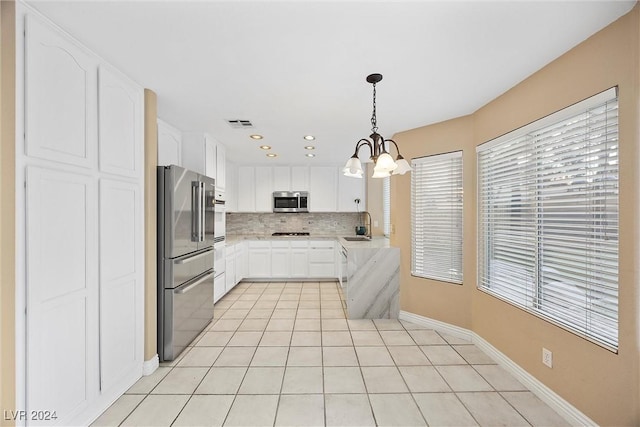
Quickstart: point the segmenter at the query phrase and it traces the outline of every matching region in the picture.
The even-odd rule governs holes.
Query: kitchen
[[[630,425],[639,418],[637,405],[628,398],[594,399],[594,389],[620,389],[625,396],[637,396],[636,248],[629,243],[637,228],[628,211],[621,212],[621,253],[632,254],[620,260],[620,351],[602,351],[601,347],[513,308],[476,288],[475,146],[603,90],[620,85],[621,206],[634,205],[637,113],[628,88],[637,87],[637,8],[632,1],[582,5],[582,18],[591,13],[603,20],[571,41],[559,42],[566,15],[550,13],[554,3],[538,8],[522,4],[527,13],[491,5],[459,5],[449,12],[481,34],[506,22],[524,29],[531,21],[548,24],[549,40],[518,39],[514,46],[505,46],[503,34],[494,35],[493,50],[452,38],[452,45],[438,51],[452,67],[417,64],[416,41],[435,39],[419,16],[441,16],[437,9],[407,15],[407,3],[390,12],[384,2],[365,11],[354,5],[313,8],[314,19],[290,20],[290,32],[260,37],[267,29],[261,19],[271,6],[220,2],[220,13],[206,14],[212,3],[203,6],[202,19],[186,17],[194,3],[181,10],[168,2],[163,12],[132,1],[115,14],[103,3],[3,2],[3,98],[15,120],[3,112],[2,403],[10,409],[56,407],[65,418],[57,421],[87,424],[122,395],[121,401],[154,400],[152,394],[125,394],[142,375],[141,385],[176,365],[160,366],[156,339],[156,164],[177,164],[215,178],[212,214],[225,239],[214,241],[219,267],[214,268],[221,317],[230,313],[232,298],[247,300],[260,292],[266,303],[278,290],[283,308],[292,293],[335,303],[339,279],[347,278],[347,300],[358,279],[348,275],[350,261],[342,259],[342,248],[374,260],[368,250],[397,250],[400,322],[398,338],[385,329],[383,319],[370,322],[382,343],[395,353],[399,335],[427,340],[426,334],[408,329],[408,323],[440,331],[437,346],[460,355],[478,345],[572,422]],[[391,178],[389,193],[383,193],[381,179],[354,179],[340,173],[357,140],[369,133],[371,87],[363,78],[371,72],[383,71],[386,79],[379,84],[381,132],[393,137],[408,160],[447,152],[464,151],[464,282],[460,287],[413,276],[411,263],[411,174]],[[376,52],[354,57],[355,66],[336,74],[345,42],[364,12],[372,17],[400,13],[410,24],[405,29],[425,29],[412,42],[398,43],[402,31],[378,34],[369,45]],[[179,69],[198,70],[187,58],[189,50],[215,61],[207,71],[198,71],[221,83],[214,92],[188,78],[179,81],[180,90],[165,90],[161,76],[136,65],[136,58],[150,58],[152,69],[178,76]],[[310,213],[273,213],[273,191],[308,191]],[[476,64],[524,60],[512,52],[535,53],[541,44],[547,47],[528,69],[460,66],[456,58],[481,57]],[[218,28],[225,37],[193,37],[189,48],[165,25],[171,16],[194,27]],[[241,12],[251,18],[237,40],[251,40],[252,54],[239,55],[229,38],[235,20],[224,18]],[[328,51],[318,24],[338,19],[344,32],[330,50],[338,53],[336,61],[319,60]],[[217,72],[223,64],[249,69],[258,62],[261,71],[251,73],[252,78],[222,80]],[[146,22],[160,27],[147,33],[134,26],[133,38],[123,21],[121,31],[113,32],[120,20]],[[383,392],[366,403],[376,416],[390,416]],[[383,194],[391,194],[389,240],[384,240]],[[424,392],[405,393],[416,399],[402,403],[413,409],[421,422]],[[264,112],[245,107],[265,104],[285,118],[270,124]],[[374,235],[372,242],[348,242],[342,238],[356,236],[356,226]],[[552,370],[539,362],[540,347],[555,350]],[[294,52],[286,78],[274,57]],[[144,50],[120,57],[114,52],[125,52],[132,39],[138,39]],[[317,50],[296,48],[291,34],[306,34],[306,43]],[[456,85],[439,84],[425,92],[419,84],[454,78]],[[410,387],[410,369],[398,364],[399,381]],[[523,22],[520,18],[547,8],[545,18]],[[310,237],[272,236],[273,233],[310,232]],[[320,324],[357,326],[346,318]],[[585,80],[565,84],[578,68]],[[313,119],[295,114],[317,106]],[[318,64],[310,80],[303,64]],[[355,263],[358,270],[374,272],[365,261]],[[328,394],[322,405],[341,405]],[[376,63],[403,64],[403,67],[379,68]],[[345,330],[326,337],[338,343]],[[283,4],[282,17],[296,7]],[[167,38],[154,45],[151,34]],[[540,35],[540,29],[513,32]],[[271,82],[280,82],[280,91],[269,89]],[[390,247],[369,248],[376,240]],[[449,368],[436,365],[441,378]],[[51,394],[51,384],[65,384]],[[496,363],[474,372],[496,369]],[[601,366],[599,373],[584,365]],[[248,89],[236,97],[236,88]]]

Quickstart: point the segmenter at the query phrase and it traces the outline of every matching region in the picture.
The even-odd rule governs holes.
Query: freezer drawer
[[[161,361],[169,361],[175,359],[213,319],[213,307],[214,273],[212,269],[177,288],[164,290],[164,313],[161,331],[158,338],[162,341],[159,346],[162,354],[158,354]]]
[[[214,267],[214,262],[215,254],[212,246],[212,248],[173,259],[164,259],[163,281],[165,289],[178,287],[189,280]]]

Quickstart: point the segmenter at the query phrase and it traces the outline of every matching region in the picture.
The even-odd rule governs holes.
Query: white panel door
[[[333,212],[337,211],[337,169],[333,166],[310,166],[309,195],[310,212]]]
[[[273,199],[272,194],[274,190],[273,185],[273,174],[272,167],[257,166],[255,169],[255,212],[273,212]]]
[[[305,166],[292,166],[291,169],[291,191],[309,191],[309,167]]]
[[[158,119],[158,166],[164,166],[173,165],[182,166],[182,133],[177,129]]]
[[[28,167],[26,191],[27,311],[27,410],[56,410],[57,424],[66,425],[94,399],[98,390],[98,282],[97,253],[97,189],[91,178],[80,174],[62,172],[36,167]]]
[[[288,191],[292,190],[291,185],[291,177],[290,172],[291,168],[287,166],[280,166],[276,167],[273,167],[273,191]]]
[[[255,171],[254,167],[248,166],[240,166],[238,169],[238,186],[237,191],[238,197],[237,208],[238,212],[255,212],[256,208],[255,201]]]
[[[99,115],[99,163],[101,171],[129,177],[135,177],[139,176],[142,163],[143,149],[142,145],[143,125],[143,90],[104,66],[100,66],[99,71],[98,101]]]
[[[96,81],[97,69],[95,61],[61,34],[27,15],[26,26],[27,31],[25,59],[26,63],[25,95],[26,121],[25,126],[27,155],[90,168],[95,162],[96,109]]]
[[[205,135],[204,144],[204,169],[205,175],[215,180],[215,188],[218,188],[216,160],[216,149],[215,142]]]
[[[100,315],[100,374],[102,389],[108,389],[128,378],[138,378],[141,374],[143,341],[143,315],[142,311],[143,285],[142,261],[140,255],[142,251],[142,211],[139,184],[102,179],[100,183]]]
[[[225,146],[219,142],[215,144],[216,154],[216,181],[215,185],[217,190],[224,191],[226,187],[226,155]]]

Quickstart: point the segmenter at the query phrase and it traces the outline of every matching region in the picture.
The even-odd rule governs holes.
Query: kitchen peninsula
[[[399,312],[399,281],[400,249],[396,247],[391,247],[387,238],[380,237],[367,241],[349,242],[342,238],[337,240],[342,247],[343,255],[346,259],[346,276],[343,272],[343,282],[346,277],[346,280],[343,284],[343,291],[345,295],[347,315],[348,319],[363,319],[398,318]]]
[[[234,235],[227,236],[227,248],[229,253],[236,257],[232,263],[235,271],[226,274],[235,274],[233,285],[226,290],[227,292],[241,280],[293,280],[293,281],[342,279],[346,306],[346,314],[349,319],[378,318],[397,318],[399,311],[399,248],[390,247],[388,238],[378,237],[365,241],[348,241],[340,236],[313,234],[309,236]]]

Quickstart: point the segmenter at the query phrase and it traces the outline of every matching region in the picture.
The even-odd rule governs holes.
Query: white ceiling
[[[375,71],[385,76],[377,86],[378,131],[387,138],[398,132],[471,113],[630,10],[636,1],[265,1],[173,1],[33,1],[29,3],[143,86],[157,92],[159,117],[183,131],[206,131],[226,145],[229,159],[243,163],[317,164],[342,163],[352,154],[356,141],[369,135],[372,88],[364,78]],[[303,135],[315,135],[315,159],[305,157]],[[256,129],[232,129],[225,121],[229,119],[248,119]],[[262,143],[270,145],[278,157],[270,160],[257,147]],[[251,132],[265,135],[260,143],[248,138]]]

